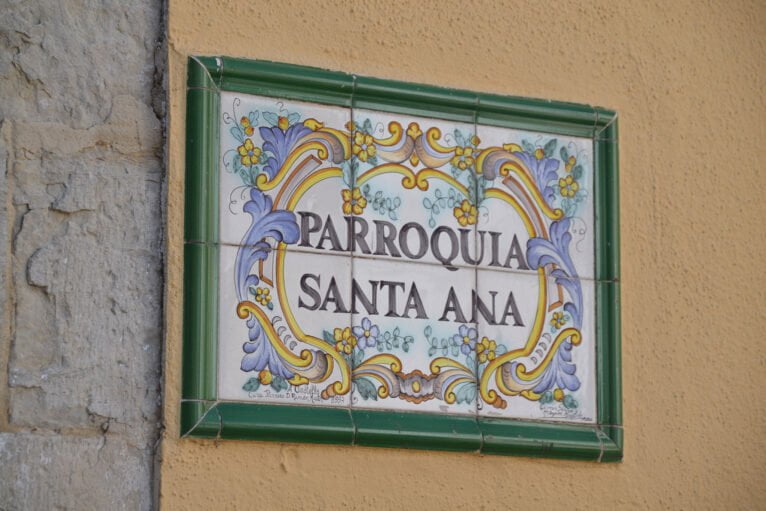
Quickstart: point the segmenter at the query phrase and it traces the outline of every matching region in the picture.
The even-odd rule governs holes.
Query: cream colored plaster
[[[164,509],[352,509],[495,509],[533,505],[539,508],[705,508],[750,509],[766,507],[766,343],[763,336],[766,274],[762,268],[766,242],[763,172],[766,135],[766,5],[762,1],[676,2],[625,1],[561,2],[442,1],[382,2],[169,0],[170,97],[166,378],[165,391],[166,427],[161,464],[161,503]],[[620,131],[625,461],[619,465],[431,452],[253,442],[178,440],[181,352],[182,236],[185,58],[192,54],[225,55],[290,62],[388,78],[470,89],[603,105],[620,112]]]

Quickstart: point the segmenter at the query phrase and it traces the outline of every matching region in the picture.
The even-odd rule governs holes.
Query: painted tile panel
[[[479,295],[491,295],[491,289],[503,289],[500,293],[482,307],[477,317],[479,340],[477,355],[479,366],[479,412],[480,416],[591,423],[596,421],[595,351],[596,347],[595,308],[595,282],[591,280],[574,280],[555,276],[557,271],[550,266],[534,274],[478,269],[477,282]],[[481,313],[496,311],[495,315]]]
[[[352,149],[356,191],[364,199],[362,208],[353,214],[377,236],[375,246],[355,246],[355,254],[395,257],[450,266],[466,266],[475,264],[475,228],[478,214],[475,204],[475,193],[478,177],[475,171],[476,140],[474,125],[414,116],[407,116],[369,110],[353,109]]]
[[[354,281],[356,301],[352,303],[352,333],[356,339],[356,350],[354,354],[352,407],[359,408],[475,415],[476,411],[476,359],[474,353],[478,333],[472,315],[472,293],[475,286],[475,270],[471,268],[448,269],[437,265],[374,259],[354,258]]]
[[[593,182],[591,141],[373,111],[358,110],[222,92],[220,210],[219,398],[229,400],[356,407],[361,409],[406,411],[592,423],[596,416],[594,282]]]
[[[527,259],[530,240],[534,238],[550,238],[556,231],[561,244],[565,244],[568,276],[575,278],[595,278],[594,256],[595,252],[593,200],[594,189],[592,140],[579,138],[550,135],[479,125],[477,131],[481,144],[481,152],[477,159],[477,167],[483,178],[479,180],[477,197],[479,214],[477,226],[478,253],[482,256],[480,266],[512,271],[533,272],[537,270]]]
[[[270,251],[263,260],[258,247],[243,247],[222,246],[220,251],[219,320],[219,398],[229,400],[290,403],[294,404],[344,406],[349,404],[350,367],[347,360],[352,348],[349,344],[350,314],[344,301],[350,290],[351,274],[351,257],[280,250]]]
[[[220,161],[220,242],[227,244],[252,244],[260,241],[251,230],[251,215],[245,207],[254,193],[268,195],[275,209],[294,211],[305,235],[291,246],[312,251],[344,251],[345,239],[323,229],[328,224],[338,229],[344,227],[346,210],[350,210],[350,191],[353,187],[353,174],[349,165],[350,141],[347,129],[351,119],[350,108],[337,107],[228,92],[222,92],[220,128],[221,138]],[[316,243],[309,243],[307,235],[317,236]],[[276,239],[266,238],[271,246],[276,246]]]

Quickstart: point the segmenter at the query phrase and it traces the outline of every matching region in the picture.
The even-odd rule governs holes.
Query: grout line
[[[599,132],[598,129],[599,116],[599,112],[595,107],[591,106],[595,114],[595,118],[593,128],[592,127],[593,133],[592,137],[595,141]]]
[[[215,407],[221,402],[217,400],[213,402],[213,403],[189,430],[185,433],[179,438],[185,438],[190,436],[199,425],[211,412],[215,410],[218,415],[219,419],[219,428],[218,433],[216,439],[219,439],[222,427],[222,418],[220,414]],[[180,403],[187,402],[195,402],[210,403],[211,401],[202,400],[198,400],[182,399]]]
[[[223,418],[219,410],[216,407],[216,412],[218,416],[218,431],[216,435],[215,441],[217,442],[221,440],[221,436],[223,427]],[[217,403],[215,406],[217,407]]]
[[[607,130],[612,124],[616,122],[619,116],[619,115],[616,111],[615,114],[603,128],[595,134],[597,135]]]
[[[503,274],[512,274],[520,276],[537,276],[537,270],[524,270],[492,267],[485,265],[469,265],[464,263],[447,266],[435,261],[414,260],[406,258],[395,258],[388,256],[379,256],[372,254],[367,254],[351,251],[343,251],[321,250],[289,246],[285,247],[270,248],[272,252],[282,251],[297,254],[311,254],[321,256],[326,256],[376,261],[387,261],[398,264],[411,264],[425,266],[434,266],[446,268],[454,268],[467,270],[472,269]],[[244,245],[227,242],[187,241],[183,244],[198,246],[225,247],[234,248],[251,247],[256,245]],[[566,280],[577,280],[586,282],[620,283],[622,279],[597,279],[593,277],[578,276],[577,278],[565,277]]]
[[[602,435],[603,435],[600,424],[597,427],[596,433],[599,440],[599,455],[597,459],[597,463],[601,463],[603,458],[605,447],[604,448],[604,443]]]
[[[475,414],[474,419],[479,435],[479,446],[477,452],[482,453],[484,442],[484,433],[479,424],[479,406],[481,397],[479,392],[480,386],[480,366],[476,349],[474,349],[474,373],[476,380]],[[477,219],[474,225],[474,259],[478,258],[479,250],[479,238],[478,231],[480,216],[478,209],[479,205],[477,200]],[[478,115],[480,99],[476,93],[473,114],[474,133],[472,135],[478,139]],[[483,179],[483,175],[479,175],[473,170],[474,182],[474,198],[478,199],[479,180]],[[479,265],[473,265],[474,269],[474,292],[479,296],[479,283],[478,279]],[[481,336],[478,320],[476,324],[477,336],[476,343],[480,342]]]
[[[349,377],[348,412],[352,430],[351,433],[351,446],[356,445],[358,430],[353,411],[353,405],[354,391],[353,386],[354,356],[352,353],[352,362]],[[355,114],[355,97],[357,81],[357,74],[351,74],[352,79],[351,96],[349,102],[349,113],[351,125],[349,128],[349,144],[353,149]],[[350,267],[350,275],[349,284],[352,288],[348,291],[353,292],[353,285],[355,262],[354,252],[350,251],[350,256],[351,260]],[[357,174],[357,168],[353,166],[350,168],[351,174],[351,190],[353,190],[356,184]],[[349,327],[353,328],[353,312],[349,311]],[[349,166],[353,155],[353,150],[349,155]]]
[[[215,81],[205,65],[199,60],[197,56],[191,56],[191,59],[195,61],[205,72],[210,80],[211,83],[215,84],[215,89],[203,88],[199,89],[204,89],[216,91],[220,92],[220,85]],[[215,57],[216,61],[220,65],[221,76],[223,73],[223,60],[219,57]]]

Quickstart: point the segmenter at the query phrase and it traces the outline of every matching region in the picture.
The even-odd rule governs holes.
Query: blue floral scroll
[[[537,187],[541,192],[548,205],[552,206],[556,195],[554,189],[549,183],[558,178],[559,161],[557,159],[545,157],[538,159],[534,154],[527,152],[515,152],[514,154],[522,160],[525,165],[531,172],[535,180]]]
[[[569,247],[572,237],[569,231],[571,218],[564,218],[551,224],[549,235],[550,239],[537,237],[529,240],[527,248],[527,258],[530,268],[537,269],[553,263],[557,267],[550,273],[555,279],[556,284],[562,286],[567,292],[571,300],[564,304],[564,310],[572,316],[575,329],[581,329],[583,300],[581,284],[569,253]],[[565,388],[572,391],[577,390],[580,386],[580,381],[575,374],[576,365],[572,363],[572,343],[568,340],[561,344],[551,363],[542,374],[534,392],[541,393],[556,387]]]
[[[235,266],[235,274],[238,296],[240,303],[248,298],[251,287],[259,284],[260,278],[250,271],[258,261],[265,260],[272,248],[265,238],[273,238],[276,242],[295,243],[299,236],[299,228],[293,212],[284,210],[272,211],[273,202],[271,198],[255,188],[250,188],[250,201],[245,204],[244,209],[252,218],[251,225],[244,237],[236,257]],[[251,315],[246,322],[249,333],[249,341],[242,346],[245,353],[240,367],[244,371],[258,371],[268,367],[273,374],[289,379],[294,375],[285,366],[270,343],[265,339],[263,330],[255,316]]]
[[[271,127],[263,127],[259,128],[259,132],[264,142],[263,147],[264,151],[270,152],[273,156],[269,157],[266,164],[263,169],[272,180],[282,166],[298,140],[311,133],[311,130],[302,123],[297,123],[284,130],[277,126]]]

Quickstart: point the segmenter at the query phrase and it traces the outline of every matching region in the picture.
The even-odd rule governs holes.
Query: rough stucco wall
[[[161,32],[162,5],[152,1],[0,1],[0,270],[0,509],[148,509],[153,506],[153,461],[159,423],[159,386],[162,337],[162,211],[161,207],[163,90],[154,58]],[[157,63],[165,63],[159,51]]]
[[[284,509],[501,508],[515,503],[546,508],[759,508],[766,500],[766,402],[761,395],[766,379],[766,349],[761,332],[766,274],[757,266],[764,253],[763,157],[758,148],[766,136],[766,7],[761,1],[678,2],[625,1],[559,2],[459,1],[435,2],[230,2],[218,0],[170,0],[169,8],[170,124],[166,400],[166,426],[161,474],[161,503],[166,510],[203,507]],[[227,55],[276,60],[417,82],[602,105],[618,110],[621,118],[622,282],[626,453],[624,463],[610,465],[413,451],[246,442],[208,442],[178,439],[181,351],[182,221],[185,58],[190,54]]]

